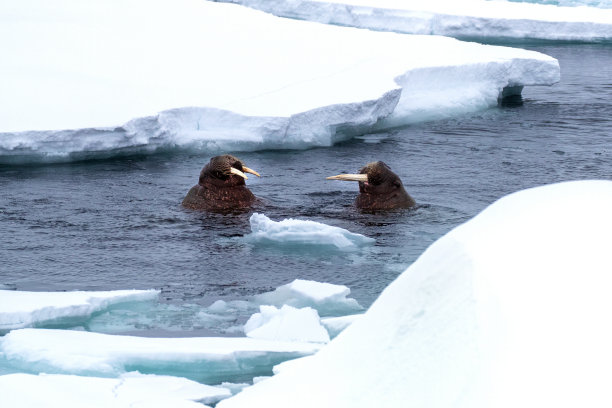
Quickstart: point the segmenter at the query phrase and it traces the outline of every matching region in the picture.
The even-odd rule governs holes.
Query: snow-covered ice
[[[63,320],[76,324],[89,318],[93,314],[119,303],[157,300],[159,292],[158,290],[132,290],[98,291],[46,292],[36,292],[0,290],[0,333],[12,329],[42,325]]]
[[[80,331],[44,329],[18,329],[10,332],[0,339],[0,351],[9,364],[29,371],[97,376],[113,376],[132,371],[179,376],[211,384],[219,383],[223,381],[250,380],[253,376],[269,374],[271,367],[285,360],[311,354],[317,351],[322,345],[314,343],[274,341],[238,337],[224,338],[218,337],[158,338],[112,335]]]
[[[609,248],[612,228],[612,181],[578,181],[550,185],[521,191],[500,199],[470,221],[456,228],[431,245],[409,268],[387,287],[366,313],[315,355],[282,365],[277,374],[220,403],[217,408],[261,406],[272,407],[310,407],[323,405],[333,407],[445,407],[608,406],[612,404],[608,372],[612,364],[612,332],[609,328],[609,312],[612,308],[612,253]]]
[[[69,160],[180,147],[216,151],[325,146],[372,129],[444,117],[494,106],[502,90],[531,85],[550,85],[560,80],[557,60],[534,51],[474,44],[436,36],[411,36],[284,19],[241,6],[197,0],[100,0],[94,1],[62,0],[51,3],[41,0],[0,2],[0,78],[0,163],[30,160]]]
[[[291,306],[284,305],[279,309],[274,306],[261,305],[259,313],[254,313],[244,326],[244,332],[248,337],[255,338],[273,340],[326,343],[330,341],[330,337],[326,329],[322,324],[317,311],[309,307],[301,308],[295,308]]]
[[[328,332],[330,337],[333,338],[335,337],[363,315],[361,314],[353,314],[355,315],[350,315],[334,317],[329,317],[321,319],[321,323],[325,328]]]
[[[227,388],[207,386],[184,378],[126,373],[117,378],[82,377],[71,375],[43,374],[36,375],[19,373],[0,376],[0,394],[3,407],[18,408],[42,407],[49,408],[98,408],[151,408],[155,407],[200,408],[205,407],[200,403],[213,404],[231,395]]]
[[[244,237],[251,242],[280,245],[301,246],[322,246],[331,247],[342,250],[354,250],[366,245],[374,244],[375,240],[360,234],[353,233],[345,229],[309,220],[300,220],[291,218],[280,221],[273,221],[263,214],[255,213],[249,219],[252,233]]]
[[[426,34],[441,35],[473,40],[488,41],[544,40],[553,41],[607,42],[612,42],[612,10],[593,7],[559,7],[558,5],[484,0],[432,0],[426,1],[392,0],[227,0],[225,2],[241,4],[280,16],[332,24],[411,34]],[[599,6],[604,4],[586,4],[581,5]]]
[[[261,305],[271,305],[279,307],[286,305],[292,306],[298,308],[310,307],[317,310],[318,314],[322,316],[337,316],[355,313],[364,309],[355,299],[346,297],[350,294],[350,290],[347,286],[308,280],[297,279],[287,284],[280,286],[273,291],[260,294],[254,296],[253,301]]]

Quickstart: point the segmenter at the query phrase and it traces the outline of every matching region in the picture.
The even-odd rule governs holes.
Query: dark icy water
[[[267,151],[237,154],[246,164],[262,173],[262,178],[249,177],[248,187],[265,202],[255,210],[277,221],[289,217],[319,221],[377,239],[376,244],[361,251],[346,253],[301,247],[258,246],[246,242],[243,236],[250,232],[249,219],[252,212],[223,215],[184,210],[179,204],[211,155],[200,152],[179,152],[65,164],[0,167],[0,285],[21,290],[95,290],[159,288],[164,302],[178,306],[188,303],[206,306],[216,300],[242,299],[300,278],[348,285],[354,298],[367,308],[390,282],[419,256],[434,240],[471,217],[502,196],[521,189],[567,180],[612,178],[612,46],[566,45],[530,47],[560,59],[563,81],[553,87],[525,88],[522,102],[448,120],[411,126],[385,133],[368,135],[332,147],[298,151]],[[358,170],[364,163],[376,160],[385,161],[403,180],[407,189],[420,205],[416,210],[371,214],[357,212],[351,205],[357,190],[356,183],[325,181],[326,176]]]

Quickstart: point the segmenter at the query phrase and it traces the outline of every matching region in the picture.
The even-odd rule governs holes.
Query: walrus
[[[231,155],[222,155],[211,158],[209,163],[203,168],[200,174],[198,184],[191,188],[184,199],[182,205],[187,208],[200,210],[221,211],[250,207],[256,200],[254,194],[246,187],[245,180],[248,178],[245,173],[250,173],[260,177],[259,173],[245,166],[241,160]]]
[[[407,193],[403,186],[401,179],[390,169],[388,165],[381,161],[369,163],[360,169],[358,174],[342,174],[326,178],[332,180],[359,181],[359,194],[355,200],[355,207],[366,210],[386,210],[408,208],[414,207],[416,204],[415,200]]]

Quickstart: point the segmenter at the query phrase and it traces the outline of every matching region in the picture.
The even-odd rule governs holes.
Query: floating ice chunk
[[[612,254],[610,250],[610,232],[612,228],[612,181],[580,181],[551,185],[522,191],[502,198],[471,220],[448,233],[433,244],[402,274],[388,286],[365,314],[315,355],[288,364],[274,376],[219,404],[218,408],[263,406],[268,407],[311,407],[319,405],[321,396],[325,396],[327,405],[337,407],[431,407],[612,406],[608,371],[612,365],[612,332],[609,327],[609,313],[612,308]]]
[[[307,280],[297,279],[288,284],[280,286],[273,291],[260,294],[254,296],[254,301],[261,305],[273,305],[279,307],[286,305],[292,306],[297,308],[310,307],[316,309],[321,316],[335,316],[353,313],[364,309],[355,299],[346,297],[350,294],[350,289],[346,286]]]
[[[321,319],[321,324],[325,327],[328,332],[330,337],[333,338],[335,337],[363,315],[361,314],[355,314],[353,315],[342,316],[334,317],[330,317]]]
[[[246,237],[253,242],[282,244],[287,245],[312,245],[333,247],[343,250],[353,250],[365,245],[370,245],[376,242],[374,239],[337,227],[309,220],[286,219],[277,222],[271,220],[263,214],[255,213],[250,217],[250,222],[252,233]]]
[[[71,375],[52,375],[12,374],[0,376],[0,391],[3,406],[14,408],[38,407],[53,408],[109,407],[118,408],[144,408],[161,407],[200,408],[204,406],[197,401],[209,404],[213,404],[231,395],[227,388],[213,387],[182,378],[165,376],[143,375],[136,373],[127,373],[117,378],[82,377]]]
[[[533,51],[481,45],[435,36],[410,36],[282,19],[243,7],[200,0],[131,0],[128,7],[123,0],[108,0],[86,7],[78,0],[58,0],[51,3],[41,0],[0,1],[0,47],[2,54],[0,93],[0,162],[47,161],[69,161],[174,148],[206,150],[212,152],[325,146],[372,130],[375,125],[384,127],[417,122],[495,106],[503,89],[534,85],[550,85],[560,80],[557,60]],[[393,114],[393,122],[378,123]]]
[[[330,341],[329,334],[322,325],[317,311],[309,307],[302,308],[298,309],[288,305],[284,305],[279,309],[273,306],[261,305],[259,313],[253,314],[244,327],[244,331],[247,336],[253,338],[273,340],[326,343]]]
[[[0,332],[12,329],[43,325],[50,322],[55,322],[59,320],[68,320],[75,324],[88,318],[93,314],[118,303],[157,300],[159,290],[125,290],[89,292],[85,291],[63,292],[33,292],[0,290]]]
[[[560,7],[550,4],[531,4],[514,2],[478,0],[430,0],[426,2],[396,0],[220,0],[227,2],[241,4],[280,16],[332,24],[411,34],[432,34],[449,36],[466,39],[475,39],[491,41],[525,39],[594,42],[612,42],[612,10],[592,7]],[[560,0],[557,5],[612,6],[612,2],[577,2]]]
[[[0,339],[0,349],[8,363],[31,371],[100,376],[117,375],[129,371],[180,376],[207,383],[218,383],[229,380],[248,380],[257,375],[270,375],[271,367],[285,360],[314,353],[320,348],[320,344],[262,340],[247,338],[152,338],[112,335],[78,331],[41,329],[22,329],[12,331]]]

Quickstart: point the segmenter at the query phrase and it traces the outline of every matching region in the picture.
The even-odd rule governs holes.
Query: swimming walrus
[[[182,202],[182,206],[192,209],[202,210],[221,211],[249,207],[256,201],[256,197],[246,186],[245,181],[247,177],[245,173],[250,173],[260,177],[259,173],[245,166],[240,159],[230,155],[222,155],[211,158],[209,163],[203,168],[200,174],[198,184],[191,188]]]
[[[353,181],[358,181],[360,193],[355,200],[355,204],[358,208],[366,210],[387,210],[414,207],[416,204],[413,198],[404,189],[401,179],[382,161],[369,163],[360,169],[359,174],[341,174],[336,176],[328,177],[326,179]]]

